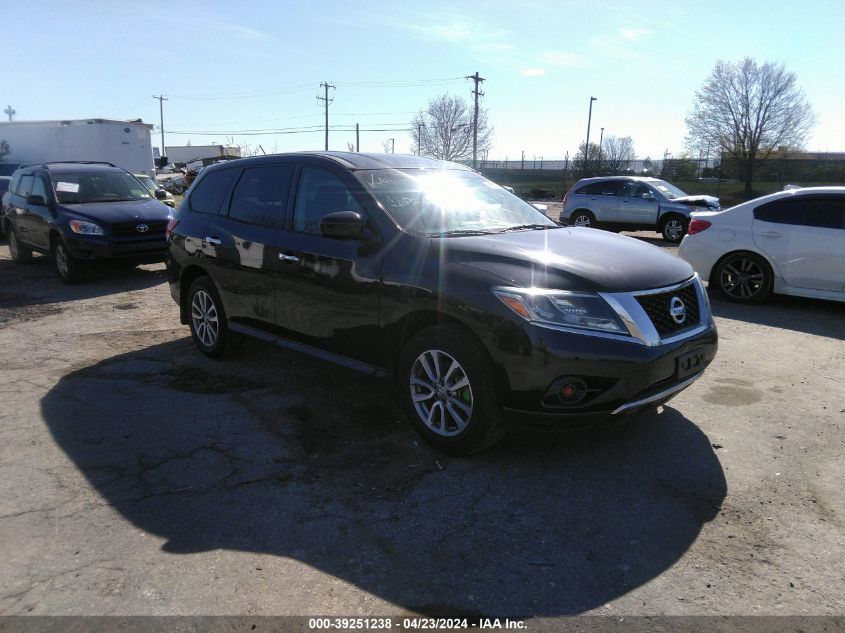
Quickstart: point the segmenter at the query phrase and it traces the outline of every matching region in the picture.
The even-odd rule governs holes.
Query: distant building
[[[170,146],[166,146],[166,155],[169,162],[181,167],[189,163],[200,161],[205,164],[219,160],[227,160],[241,157],[241,146],[225,144],[226,145],[204,145]],[[157,161],[159,157],[159,150],[156,147],[153,152]]]

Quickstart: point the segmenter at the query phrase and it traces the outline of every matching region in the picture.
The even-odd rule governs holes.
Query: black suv
[[[394,378],[409,418],[426,439],[447,450],[469,453],[493,444],[514,420],[559,428],[569,420],[592,421],[649,409],[664,402],[699,378],[716,353],[717,337],[703,285],[686,262],[642,241],[599,231],[558,225],[536,209],[475,172],[457,164],[408,156],[330,152],[275,155],[233,161],[204,170],[170,223],[168,271],[171,292],[199,350],[214,358],[222,353],[233,333],[245,334],[376,375]]]
[[[14,172],[9,188],[2,198],[3,215],[0,220],[13,260],[20,263],[30,261],[33,250],[54,256],[58,276],[64,283],[72,283],[78,279],[85,262],[101,259],[117,260],[130,265],[163,261],[167,246],[165,232],[171,209],[151,195],[144,185],[130,173],[109,163],[75,162],[24,165]]]

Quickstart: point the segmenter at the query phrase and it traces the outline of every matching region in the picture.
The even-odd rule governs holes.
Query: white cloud
[[[546,71],[540,68],[528,67],[530,68],[525,68],[520,71],[520,75],[527,77],[537,77],[545,75]]]
[[[654,31],[643,28],[627,28],[623,27],[618,29],[618,32],[621,37],[627,40],[632,41],[642,39],[652,35]]]

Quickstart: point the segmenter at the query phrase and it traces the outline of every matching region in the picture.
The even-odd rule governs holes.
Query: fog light
[[[578,378],[569,377],[565,377],[557,380],[553,388],[549,390],[549,394],[553,396],[555,400],[561,404],[569,405],[573,405],[582,401],[587,397],[588,389],[584,381]]]

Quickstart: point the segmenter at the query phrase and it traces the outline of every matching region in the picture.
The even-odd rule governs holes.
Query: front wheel
[[[481,344],[453,325],[426,328],[411,339],[403,351],[399,366],[399,386],[407,415],[417,431],[427,442],[448,452],[466,455],[478,452],[496,443],[506,431],[503,413],[499,400],[490,363]]]
[[[81,263],[69,252],[67,248],[61,240],[57,240],[53,249],[54,261],[57,274],[62,282],[66,284],[72,284],[77,282],[81,275]]]
[[[774,280],[773,271],[767,262],[761,256],[748,252],[739,252],[728,255],[717,266],[711,278],[711,286],[715,284],[718,289],[728,300],[740,303],[757,303],[766,299],[772,292]]]
[[[13,227],[9,226],[8,231],[8,243],[11,259],[17,263],[26,263],[32,260],[32,251],[21,244]]]
[[[664,239],[671,243],[679,243],[683,238],[687,231],[688,221],[684,218],[676,216],[670,216],[662,221],[661,226],[661,232]]]
[[[189,326],[195,345],[207,356],[214,358],[221,356],[225,351],[228,343],[228,322],[221,301],[212,281],[207,277],[199,277],[192,284],[188,293],[187,300],[190,313]]]

